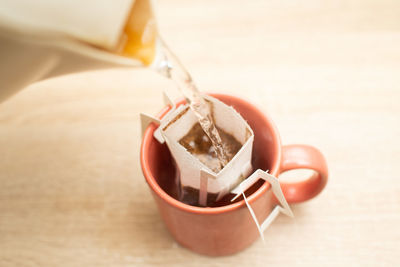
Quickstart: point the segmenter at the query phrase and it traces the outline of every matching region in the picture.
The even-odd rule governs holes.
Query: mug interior
[[[152,190],[158,194],[164,199],[172,204],[181,208],[195,210],[199,209],[216,211],[222,208],[232,208],[244,205],[244,200],[240,198],[235,202],[229,202],[233,195],[228,194],[213,207],[202,208],[188,205],[177,200],[178,199],[177,190],[178,186],[174,183],[177,170],[172,157],[166,144],[161,144],[152,136],[157,127],[156,125],[152,124],[145,130],[141,150],[141,160],[143,173]],[[209,94],[227,104],[234,107],[248,123],[254,132],[254,139],[252,155],[252,165],[254,170],[258,169],[267,170],[272,174],[276,176],[279,170],[281,155],[281,147],[279,135],[272,121],[253,105],[240,98],[228,95],[218,94]],[[249,202],[251,202],[269,188],[269,184],[260,179],[259,181],[246,191],[246,196],[249,196]],[[160,113],[158,117],[161,118],[169,111],[170,107],[166,107]],[[182,100],[177,105],[186,103]]]

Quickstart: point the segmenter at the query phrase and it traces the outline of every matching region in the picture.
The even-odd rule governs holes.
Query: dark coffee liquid
[[[218,173],[222,168],[219,160],[215,152],[214,146],[209,138],[205,133],[199,123],[196,123],[191,129],[184,137],[179,140],[179,143],[190,153],[199,159],[202,163],[208,167],[216,173]],[[223,147],[227,157],[228,162],[235,156],[242,146],[242,144],[238,141],[230,134],[217,127],[218,131],[220,135]]]
[[[199,190],[195,188],[187,186],[183,187],[180,198],[180,201],[186,204],[194,206],[200,206],[199,203]],[[218,195],[217,193],[207,193],[207,205],[205,206],[211,207],[215,206]]]

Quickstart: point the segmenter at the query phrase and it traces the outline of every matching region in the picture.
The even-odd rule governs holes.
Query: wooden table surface
[[[197,266],[205,264],[217,266],[400,266],[400,2],[395,0],[291,1],[260,0],[244,1],[213,0],[196,1],[164,0],[156,1],[158,20],[163,36],[191,71],[201,90],[228,93],[246,97],[271,115],[280,131],[284,143],[306,143],[318,147],[326,156],[330,171],[330,179],[326,188],[316,199],[293,207],[295,219],[280,215],[265,233],[266,245],[259,240],[243,252],[227,257],[211,258],[198,255],[178,245],[165,228],[142,175],[139,162],[140,133],[139,112],[156,113],[162,106],[161,89],[174,87],[170,82],[145,69],[115,69],[70,75],[34,84],[0,105],[0,266]]]

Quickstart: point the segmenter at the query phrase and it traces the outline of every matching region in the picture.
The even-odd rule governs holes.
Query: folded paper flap
[[[238,185],[238,186],[231,190],[231,193],[237,195],[230,201],[234,201],[236,199],[244,192],[248,189],[256,182],[260,179],[261,179],[262,174],[259,173],[267,173],[267,171],[265,172],[259,169],[258,169],[251,175]]]
[[[264,243],[264,238],[263,233],[277,216],[281,212],[287,215],[287,216],[294,217],[292,211],[285,198],[281,189],[280,184],[277,178],[270,174],[259,169],[230,192],[237,195],[230,200],[233,201],[242,195],[252,217],[259,231],[260,236]],[[248,202],[244,192],[260,179],[260,178],[270,183],[273,192],[275,196],[278,200],[281,206],[277,205],[264,221],[261,225],[259,223],[253,210]]]
[[[189,105],[182,105],[173,110],[163,121],[162,119],[161,129],[164,135],[168,136],[168,138],[175,141],[179,141],[181,138],[187,134],[197,121],[196,116],[190,110]]]
[[[253,210],[248,202],[248,201],[244,193],[244,191],[243,190],[241,194],[242,194],[246,205],[254,222],[255,222],[257,228],[259,232],[259,234],[263,242],[265,242],[263,232],[260,225],[259,224],[255,214]],[[240,188],[240,183],[239,186]]]
[[[150,115],[144,113],[140,113],[141,126],[141,130],[142,136],[143,138],[144,133],[147,128],[149,124],[154,122],[155,123],[158,125],[160,124],[160,120]]]
[[[172,100],[172,99],[169,95],[169,94],[165,89],[163,92],[163,100],[165,105],[167,105],[171,106],[171,110],[175,110],[176,109],[176,105]]]
[[[165,105],[169,105],[170,106],[170,110],[162,117],[164,118],[159,119],[150,115],[143,113],[140,114],[142,137],[143,137],[145,131],[150,123],[154,122],[155,123],[159,126],[165,125],[168,122],[165,122],[169,120],[174,116],[174,112],[175,112],[177,108],[175,104],[172,101],[169,95],[165,90],[163,93],[163,98]],[[153,137],[154,136],[158,142],[162,143],[166,142],[165,141],[159,127],[154,131]]]
[[[284,196],[280,186],[279,180],[275,177],[267,172],[260,169],[257,169],[251,176],[244,180],[244,181],[230,192],[236,195],[232,200],[233,201],[234,200],[249,188],[256,182],[261,178],[262,179],[270,183],[271,186],[274,194],[277,198],[281,205],[286,215],[293,217],[293,214]]]

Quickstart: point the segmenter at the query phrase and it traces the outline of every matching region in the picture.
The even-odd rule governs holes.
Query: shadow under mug
[[[178,243],[198,253],[213,256],[220,256],[232,254],[243,250],[255,241],[260,235],[242,197],[232,204],[229,200],[234,196],[230,194],[219,202],[217,207],[196,207],[185,204],[177,200],[177,186],[174,181],[176,171],[174,162],[166,145],[158,142],[152,135],[158,126],[152,122],[144,132],[140,153],[142,171],[157,204],[160,214],[168,229]],[[326,184],[328,176],[327,164],[322,154],[316,148],[306,145],[294,145],[282,146],[279,134],[271,119],[249,102],[234,96],[219,94],[210,94],[228,105],[233,106],[248,123],[254,132],[254,139],[252,157],[252,163],[254,170],[258,169],[267,170],[277,178],[280,173],[290,170],[302,168],[315,170],[314,174],[306,180],[281,183],[282,190],[288,203],[299,203],[310,199],[317,195],[323,189]],[[259,222],[264,221],[278,203],[270,189],[270,184],[261,179],[245,192],[249,203],[253,209]],[[157,115],[160,119],[171,109],[168,105]],[[181,100],[177,105],[185,103]]]

